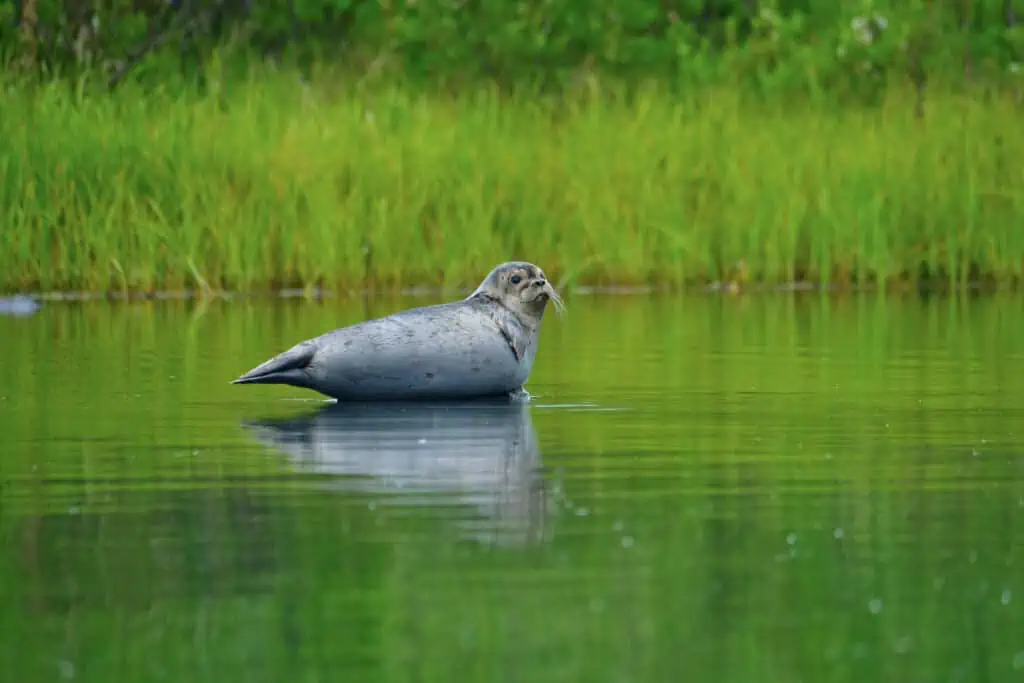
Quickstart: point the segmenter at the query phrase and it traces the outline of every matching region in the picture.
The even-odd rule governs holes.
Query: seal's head
[[[565,309],[564,304],[540,267],[527,262],[516,261],[503,263],[493,269],[470,296],[485,296],[496,301],[521,317],[538,320],[542,318],[548,300],[553,303],[557,313],[561,314]]]

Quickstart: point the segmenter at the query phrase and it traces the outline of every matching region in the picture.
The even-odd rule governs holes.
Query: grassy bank
[[[511,258],[534,259],[559,278],[579,283],[684,284],[726,280],[839,283],[935,280],[954,285],[981,278],[1009,284],[1024,274],[1024,127],[1020,126],[1021,106],[1011,97],[931,89],[923,118],[916,118],[912,89],[893,86],[877,107],[839,107],[827,102],[754,101],[727,87],[671,97],[652,88],[628,100],[608,95],[569,103],[476,91],[455,95],[420,95],[398,88],[345,94],[278,74],[189,97],[146,95],[127,87],[111,96],[78,98],[66,87],[6,88],[0,120],[0,283],[4,290],[155,290],[202,287],[242,290],[319,285],[330,288],[473,284],[496,262]]]

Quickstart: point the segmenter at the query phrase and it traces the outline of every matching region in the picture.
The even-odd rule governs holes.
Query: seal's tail
[[[279,384],[302,385],[307,378],[304,371],[313,359],[317,348],[312,344],[304,342],[274,357],[232,381],[232,384]]]

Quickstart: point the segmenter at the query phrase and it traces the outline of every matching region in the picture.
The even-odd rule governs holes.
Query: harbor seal
[[[539,266],[527,262],[515,261],[497,265],[465,300],[409,309],[342,328],[299,343],[234,380],[232,384],[283,384],[313,390],[338,400],[461,399],[515,394],[521,391],[530,374],[536,356],[542,319],[549,300],[560,314],[565,306]]]

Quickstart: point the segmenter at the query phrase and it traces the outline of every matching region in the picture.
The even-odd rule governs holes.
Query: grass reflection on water
[[[370,311],[324,304],[213,304],[203,312],[174,304],[48,306],[31,318],[0,319],[0,432],[5,436],[0,506],[0,670],[6,680],[320,680],[490,680],[939,681],[1012,680],[1024,670],[1020,520],[1024,510],[1020,457],[1023,396],[1021,301],[752,299],[578,299],[564,321],[546,326],[529,406],[402,409],[322,407],[297,390],[240,391],[226,384],[238,368],[268,349],[403,303],[374,303]]]

